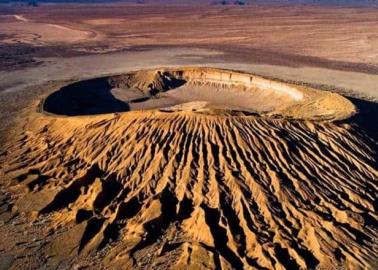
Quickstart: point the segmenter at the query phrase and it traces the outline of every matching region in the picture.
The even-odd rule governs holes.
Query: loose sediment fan
[[[372,267],[378,250],[376,200],[378,175],[373,141],[361,134],[352,126],[334,121],[347,118],[356,113],[355,105],[340,95],[276,81],[245,73],[208,68],[164,68],[82,81],[65,86],[45,99],[40,113],[29,124],[21,139],[7,149],[7,162],[4,166],[5,175],[19,199],[14,206],[21,212],[30,213],[32,218],[48,218],[49,233],[65,228],[64,232],[56,235],[44,248],[51,263],[89,256],[100,250],[102,263],[110,269],[312,269],[340,265],[351,269]]]

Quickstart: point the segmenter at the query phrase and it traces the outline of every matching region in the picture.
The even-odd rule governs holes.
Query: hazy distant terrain
[[[298,4],[309,4],[332,5],[338,5],[367,6],[377,6],[378,3],[377,0],[245,0],[241,1],[227,0],[223,1],[209,0],[40,0],[36,1],[24,0],[0,0],[0,3],[23,3],[21,2],[29,3],[33,2],[40,3],[103,3],[120,2],[141,3],[139,4],[145,3],[154,4],[152,3],[167,4],[199,4],[216,3],[232,4],[236,2],[243,2],[247,4],[273,4],[277,5]]]

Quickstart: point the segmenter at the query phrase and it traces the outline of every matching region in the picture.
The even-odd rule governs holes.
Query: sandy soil
[[[23,15],[14,15],[12,16],[0,16],[0,21],[2,21],[0,25],[0,32],[8,37],[1,40],[2,43],[7,44],[19,44],[17,43],[30,44],[36,46],[40,46],[57,43],[76,43],[82,41],[86,41],[92,37],[93,33],[88,31],[83,31],[57,24],[49,23],[41,23],[35,22],[27,18]]]
[[[8,33],[0,42],[26,42],[34,44],[56,43],[69,44],[75,43],[75,49],[91,51],[97,46],[97,53],[100,47],[104,46],[119,50],[126,47],[162,45],[228,47],[238,51],[247,50],[243,58],[248,54],[249,61],[262,61],[266,63],[278,61],[274,58],[296,58],[294,62],[303,62],[321,65],[331,65],[332,61],[340,62],[340,67],[352,64],[364,64],[377,72],[378,56],[378,27],[376,23],[377,9],[364,7],[359,8],[310,6],[264,6],[252,5],[241,7],[227,7],[207,5],[166,6],[162,5],[109,4],[104,8],[100,5],[43,5],[37,8],[6,8],[0,18],[0,33]],[[85,47],[78,44],[85,39]]]
[[[0,55],[6,66],[0,72],[0,269],[292,269],[377,269],[378,249],[377,178],[378,128],[375,124],[378,114],[377,27],[375,21],[377,10],[372,8],[277,7],[167,6],[153,5],[109,4],[105,5],[43,5],[36,9],[14,8],[0,9],[0,45],[6,53]],[[220,71],[215,68],[236,70],[241,72]]]
[[[351,126],[279,119],[233,116],[222,116],[183,112],[164,113],[145,111],[87,117],[47,117],[41,114],[31,118],[20,140],[7,149],[4,171],[12,192],[13,209],[25,214],[13,219],[13,227],[30,232],[39,257],[25,255],[25,246],[17,240],[19,246],[12,253],[17,255],[13,267],[25,265],[69,268],[75,265],[93,268],[97,264],[105,268],[142,269],[240,269],[244,268],[295,269],[331,268],[337,265],[346,269],[374,268],[377,247],[375,239],[377,218],[374,208],[375,182],[378,176],[374,163],[373,144]],[[18,239],[18,231],[8,234],[10,238]],[[1,228],[3,232],[11,230],[6,226]],[[24,220],[33,220],[30,225]]]

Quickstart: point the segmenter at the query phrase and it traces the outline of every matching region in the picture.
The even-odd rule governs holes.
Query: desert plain
[[[339,5],[248,2],[248,5],[225,5],[202,1],[185,2],[160,0],[93,4],[75,3],[44,3],[34,7],[19,3],[0,4],[0,237],[0,269],[378,269],[377,159],[378,125],[378,8],[373,5]]]

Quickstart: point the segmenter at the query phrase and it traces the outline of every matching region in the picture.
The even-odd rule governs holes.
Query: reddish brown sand
[[[378,37],[377,10],[373,8],[354,8],[307,6],[282,6],[278,7],[262,6],[227,7],[206,5],[182,6],[119,4],[111,4],[106,6],[100,5],[48,5],[33,9],[29,8],[5,9],[4,15],[0,15],[0,33],[6,34],[2,41],[7,43],[26,42],[40,45],[48,43],[86,45],[81,47],[80,51],[108,51],[137,46],[164,46],[169,45],[219,47],[234,51],[247,50],[243,56],[255,61],[274,62],[277,58],[290,57],[292,62],[315,62],[333,61],[374,65],[378,65]]]

